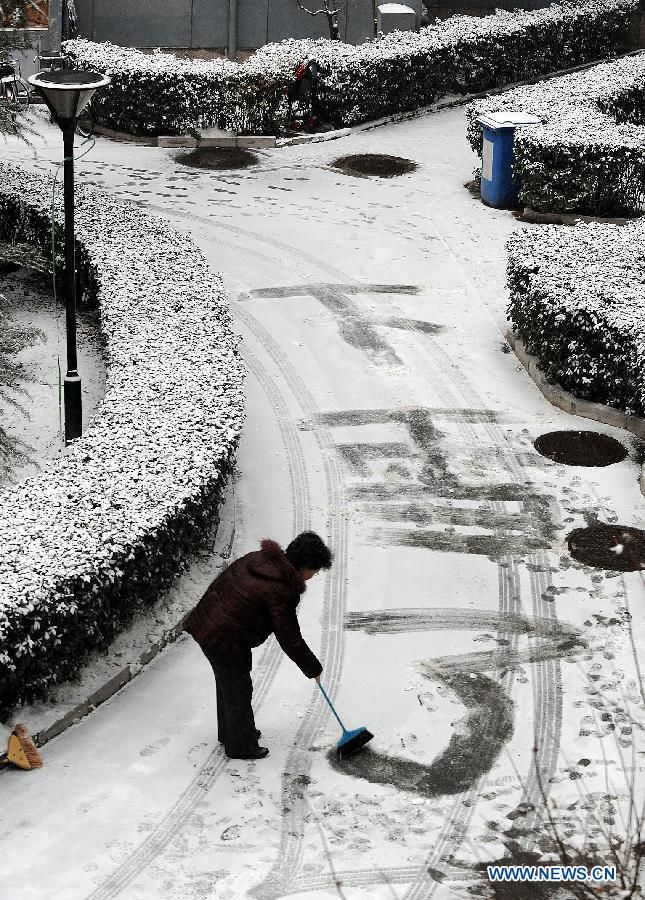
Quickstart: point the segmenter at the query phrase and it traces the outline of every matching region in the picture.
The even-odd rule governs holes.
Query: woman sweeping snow
[[[296,610],[307,581],[322,569],[330,569],[333,554],[315,532],[302,532],[284,550],[273,540],[263,540],[259,551],[249,553],[234,562],[219,574],[186,620],[184,628],[198,643],[212,667],[216,681],[218,736],[228,757],[239,759],[262,759],[270,752],[258,744],[260,732],[256,729],[252,707],[252,648],[260,645],[273,633],[282,649],[299,667],[306,676],[319,682],[322,666],[301,635]]]

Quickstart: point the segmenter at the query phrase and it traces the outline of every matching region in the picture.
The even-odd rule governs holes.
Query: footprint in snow
[[[170,739],[167,737],[161,739],[155,744],[146,746],[143,750],[140,751],[140,755],[146,757],[151,755],[168,744]]]

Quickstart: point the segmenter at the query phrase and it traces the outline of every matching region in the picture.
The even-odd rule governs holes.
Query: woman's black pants
[[[252,705],[253,686],[250,672],[234,670],[224,664],[212,653],[204,651],[215,675],[216,688],[218,739],[224,746],[226,754],[233,757],[246,755],[258,749],[258,740]]]

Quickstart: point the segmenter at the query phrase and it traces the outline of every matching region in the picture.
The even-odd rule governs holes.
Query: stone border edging
[[[148,138],[141,136],[136,136],[123,132],[119,132],[97,124],[93,126],[93,132],[100,135],[105,136],[113,140],[128,142],[145,146],[157,146],[158,139],[152,137]]]
[[[72,725],[76,724],[95,709],[109,699],[128,683],[166,646],[178,638],[183,629],[183,619],[172,629],[164,632],[160,640],[154,643],[134,661],[123,668],[100,688],[91,694],[84,700],[51,725],[33,735],[36,746],[40,747],[53,738],[59,735]]]
[[[161,636],[152,643],[149,647],[112,676],[99,688],[94,691],[51,724],[35,732],[32,736],[37,747],[41,747],[46,743],[80,721],[113,696],[122,688],[131,681],[168,645],[175,642],[183,633],[183,623],[188,613],[184,613],[175,625],[162,631]],[[228,564],[236,535],[235,515],[233,514],[230,530],[224,545],[213,551],[213,555],[220,555],[223,567]],[[230,498],[234,509],[235,501],[234,481],[230,481]],[[214,539],[220,538],[221,516]],[[151,607],[150,613],[155,614],[155,608]],[[216,572],[213,577],[220,573]]]
[[[539,224],[554,224],[570,226],[575,226],[578,222],[621,225],[626,225],[638,221],[638,218],[634,217],[630,218],[622,217],[613,218],[609,217],[599,217],[574,213],[543,213],[535,211],[529,207],[525,207],[521,217],[521,221]]]
[[[592,419],[603,424],[624,429],[640,438],[645,440],[645,419],[635,415],[627,414],[610,406],[577,398],[559,385],[548,382],[537,364],[537,358],[527,352],[521,339],[509,328],[504,336],[531,378],[544,396],[551,404],[570,414]],[[641,468],[641,473],[639,481],[641,493],[645,496],[645,462]]]
[[[431,105],[414,110],[391,114],[384,117],[357,125],[309,135],[303,134],[288,138],[280,138],[276,136],[223,134],[219,136],[208,136],[197,138],[189,136],[163,136],[146,138],[115,131],[100,125],[93,127],[96,133],[115,140],[124,141],[150,146],[191,148],[204,147],[274,149],[304,144],[328,141],[363,132],[383,125],[406,120],[468,104],[474,100],[494,96],[519,87],[530,85],[582,71],[612,60],[645,53],[645,48],[622,53],[610,59],[603,59],[506,85],[448,100],[439,101]]]

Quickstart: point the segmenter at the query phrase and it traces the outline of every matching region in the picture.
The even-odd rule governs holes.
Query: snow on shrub
[[[319,111],[322,118],[335,126],[348,126],[383,116],[424,106],[446,94],[483,90],[611,55],[625,33],[638,0],[570,0],[534,12],[498,10],[496,15],[481,17],[455,16],[415,32],[397,32],[354,46],[327,40],[288,40],[265,46],[241,65],[227,61],[184,61],[160,52],[149,54],[126,48],[80,40],[68,41],[63,46],[68,65],[105,72],[113,78],[110,86],[95,95],[94,108],[99,121],[108,127],[136,134],[182,134],[214,125],[240,133],[277,133],[287,122],[286,87],[292,79],[295,66],[305,58],[316,58],[331,70],[319,88]]]
[[[72,677],[89,649],[105,646],[134,610],[154,600],[204,538],[204,530],[215,520],[243,424],[243,369],[223,287],[191,240],[138,207],[79,186],[76,204],[77,261],[84,298],[98,303],[106,350],[107,376],[105,397],[98,411],[65,457],[48,465],[43,473],[0,495],[0,720],[15,705],[44,696],[53,683]],[[47,252],[50,240],[51,180],[1,162],[0,167],[0,238],[37,243]],[[63,249],[62,204],[58,203],[58,251]]]
[[[508,281],[510,292],[508,315],[516,334],[522,339],[528,352],[536,356],[542,371],[550,382],[557,383],[580,398],[609,405],[630,414],[645,416],[645,323],[643,315],[643,297],[645,293],[645,224],[638,222],[623,226],[594,223],[578,223],[575,227],[547,226],[518,232],[509,239]]]
[[[588,70],[534,85],[521,87],[498,96],[472,102],[467,109],[469,139],[474,149],[481,154],[482,132],[474,120],[477,115],[506,110],[519,110],[540,116],[545,124],[517,129],[514,147],[515,169],[521,183],[520,203],[540,211],[574,212],[603,216],[623,216],[638,213],[645,197],[645,55],[636,55],[601,64]]]

